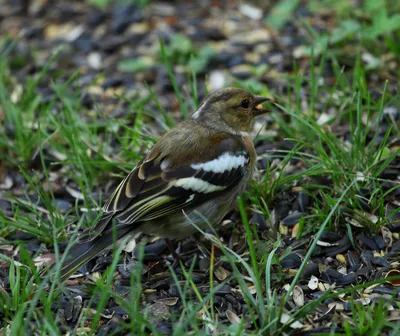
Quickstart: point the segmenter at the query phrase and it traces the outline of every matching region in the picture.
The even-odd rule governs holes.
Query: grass
[[[340,56],[323,46],[322,37],[315,35],[310,69],[306,76],[295,71],[285,79],[289,85],[289,94],[276,96],[278,103],[272,117],[281,137],[294,142],[292,150],[266,153],[267,169],[238,202],[249,253],[240,254],[229,248],[213,235],[202,233],[224,253],[222,257],[232,268],[231,276],[219,283],[214,279],[214,251],[210,251],[209,293],[203,293],[192,279],[194,263],[180,274],[170,271],[177,287],[182,307],[180,314],[171,316],[174,335],[197,335],[219,333],[225,335],[258,335],[292,333],[297,322],[305,325],[319,303],[327,299],[347,295],[356,297],[359,290],[387,280],[382,279],[341,290],[329,290],[321,297],[296,310],[289,311],[286,304],[293,293],[324,229],[351,231],[351,225],[344,226],[343,216],[358,223],[369,233],[374,234],[387,225],[389,218],[385,216],[386,198],[398,187],[398,183],[384,192],[379,184],[390,181],[381,177],[382,173],[400,154],[400,149],[392,146],[389,139],[400,136],[398,126],[384,114],[385,107],[398,104],[398,96],[388,89],[388,83],[382,83],[381,96],[377,99],[371,96],[368,78],[370,72],[379,69],[363,64],[361,52],[357,54],[353,69],[345,72],[340,65]],[[79,228],[94,225],[98,211],[81,212],[82,208],[91,209],[101,207],[105,183],[111,178],[116,181],[132,168],[160,134],[149,131],[152,124],[164,130],[177,123],[168,113],[167,107],[161,105],[150,86],[147,97],[120,98],[128,103],[134,114],[116,120],[103,114],[100,107],[88,112],[82,105],[81,93],[68,90],[80,76],[74,75],[67,83],[60,83],[55,79],[49,84],[56,94],[54,101],[45,103],[36,91],[54,59],[50,60],[38,78],[29,78],[18,98],[11,98],[16,89],[8,80],[8,55],[0,55],[0,104],[5,116],[4,123],[0,124],[0,157],[5,169],[20,172],[26,182],[23,195],[6,195],[13,203],[12,216],[0,212],[1,238],[20,230],[27,232],[49,247],[53,246],[56,258],[60,258],[58,244],[70,238],[70,249]],[[0,259],[8,263],[9,289],[0,285],[0,312],[4,318],[3,328],[12,335],[27,334],[37,331],[41,334],[59,335],[67,331],[59,329],[61,314],[54,314],[53,303],[59,303],[65,287],[56,281],[51,283],[48,277],[40,278],[33,259],[38,255],[30,255],[23,244],[19,244],[18,262],[2,253]],[[83,335],[95,334],[101,324],[103,309],[111,298],[127,312],[129,320],[121,321],[121,327],[136,335],[161,334],[153,322],[152,312],[141,304],[147,293],[142,287],[141,271],[143,251],[139,254],[138,270],[131,273],[129,295],[125,297],[113,290],[114,273],[120,260],[121,248],[118,248],[106,272],[98,277],[89,288],[91,299],[80,315],[73,333]],[[298,235],[311,232],[315,234],[296,276],[290,277],[281,269],[280,261],[289,251],[281,252],[283,236],[275,231],[265,240],[248,221],[248,209],[255,209],[272,223],[274,216],[270,209],[280,196],[300,186],[314,201]],[[341,333],[349,335],[380,335],[384,331],[396,336],[400,327],[387,319],[391,311],[381,301],[365,308],[354,298],[351,302],[351,317],[342,323]],[[233,280],[237,281],[237,288],[248,308],[246,317],[231,316],[231,325],[222,324],[214,303],[216,291]],[[167,50],[160,42],[160,55],[168,71],[182,114],[179,119],[186,118],[198,103],[196,76],[189,72],[190,97],[184,96],[176,83],[173,65],[174,49]],[[60,208],[52,180],[56,175],[59,180],[68,178],[68,186],[78,192],[76,203],[66,212]],[[340,50],[342,43],[355,37],[352,26],[344,22],[338,28],[349,30],[329,37]],[[397,31],[388,29],[375,33],[382,37],[387,50],[395,50],[392,40]],[[337,82],[332,86],[321,84],[328,62],[332,67]],[[323,124],[317,122],[320,115],[331,107],[336,109],[335,118]],[[349,137],[345,139],[332,130],[334,125],[350,126]],[[151,99],[161,112],[157,119],[146,107]],[[287,172],[294,161],[302,163],[304,169],[294,173]],[[384,118],[390,126],[382,135],[378,127]],[[364,28],[366,32],[377,26],[376,19]],[[372,41],[360,41],[360,47],[370,48]],[[337,7],[338,18],[346,15],[342,7]],[[236,81],[236,85],[251,87],[251,83]],[[259,90],[273,91],[257,82]],[[372,15],[372,9],[367,5],[362,9]],[[304,85],[308,90],[308,97],[301,94]],[[329,180],[325,185],[317,180],[322,177]],[[276,29],[281,28],[285,23],[275,22]],[[289,282],[287,292],[279,290]],[[288,122],[279,110],[291,118]],[[266,140],[262,134],[256,140]],[[184,54],[186,63],[191,56]],[[366,202],[370,210],[362,208]],[[285,13],[292,13],[292,6]]]

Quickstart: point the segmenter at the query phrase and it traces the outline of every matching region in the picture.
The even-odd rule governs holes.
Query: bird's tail
[[[112,230],[107,230],[103,232],[93,239],[80,244],[78,244],[72,247],[69,253],[63,262],[60,271],[60,278],[62,283],[69,278],[73,274],[84,264],[92,259],[102,251],[111,246],[115,242],[123,237],[131,231],[129,226],[118,229],[115,229],[114,232],[109,232]]]

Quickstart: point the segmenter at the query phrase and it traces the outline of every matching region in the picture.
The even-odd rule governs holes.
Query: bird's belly
[[[177,239],[179,240],[198,232],[196,226],[202,230],[206,230],[210,225],[215,228],[222,220],[227,213],[235,206],[237,198],[243,190],[245,183],[241,183],[228,195],[224,195],[206,202],[193,210],[191,209],[186,212],[180,211],[174,214],[146,222],[141,225],[140,230],[144,233],[157,236],[163,238]]]

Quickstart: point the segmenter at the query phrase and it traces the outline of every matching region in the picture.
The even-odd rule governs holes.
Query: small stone
[[[102,57],[100,53],[96,52],[92,52],[88,54],[87,59],[88,65],[92,68],[96,70],[100,70],[102,67],[103,62],[102,61]]]
[[[106,13],[102,11],[95,11],[91,10],[88,14],[88,24],[93,27],[94,27],[102,23],[106,18]]]
[[[263,11],[259,8],[251,4],[244,3],[240,3],[242,4],[239,4],[239,11],[244,15],[248,17],[253,20],[259,20],[263,18]]]
[[[53,206],[58,207],[61,213],[65,213],[69,211],[72,207],[72,204],[70,202],[60,199],[54,199],[52,202]]]

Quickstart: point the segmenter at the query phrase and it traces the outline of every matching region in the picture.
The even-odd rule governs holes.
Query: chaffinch
[[[61,279],[65,280],[81,266],[113,243],[114,239],[120,239],[130,233],[137,231],[166,238],[182,239],[197,232],[191,222],[204,229],[208,226],[203,217],[212,225],[217,225],[234,206],[237,199],[251,178],[256,162],[256,154],[250,133],[253,118],[268,111],[259,105],[269,99],[253,95],[244,89],[234,88],[223,88],[209,95],[189,120],[182,122],[165,134],[119,185],[104,206],[102,216],[96,225],[85,232],[86,241],[78,243],[61,267]]]

